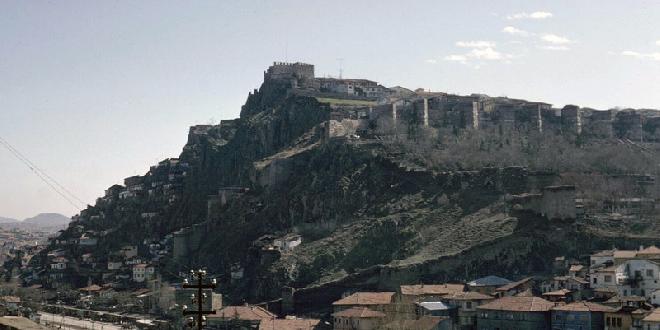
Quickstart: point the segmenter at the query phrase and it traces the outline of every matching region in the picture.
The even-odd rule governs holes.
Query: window
[[[617,323],[617,327],[622,327],[622,318],[618,318],[616,319]]]
[[[612,281],[612,276],[610,275],[605,275],[604,278],[604,282],[609,283],[613,282]]]
[[[467,301],[465,305],[466,307],[466,309],[471,309],[472,307],[472,302],[468,301]]]
[[[597,284],[598,282],[597,281],[597,277],[594,277],[593,280],[593,284]]]
[[[611,326],[611,321],[610,317],[606,317],[606,324],[607,326]]]
[[[654,272],[653,269],[647,269],[646,272],[646,276],[648,277],[652,277],[654,276]]]

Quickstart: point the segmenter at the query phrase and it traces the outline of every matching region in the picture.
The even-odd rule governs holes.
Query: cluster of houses
[[[466,283],[420,284],[400,285],[396,291],[378,292],[348,292],[342,297],[332,303],[331,319],[303,318],[291,316],[279,317],[264,306],[248,305],[214,308],[217,313],[207,316],[207,328],[212,329],[323,329],[350,330],[405,329],[424,330],[581,329],[651,330],[660,328],[660,289],[659,285],[660,249],[654,246],[633,250],[619,250],[599,251],[590,256],[589,264],[583,264],[561,257],[555,258],[555,265],[560,275],[543,278],[526,277],[515,281],[493,275],[486,276]]]
[[[151,167],[148,173],[143,176],[132,176],[124,179],[124,186],[118,185],[114,185],[108,188],[101,200],[106,202],[118,199],[147,198],[163,198],[170,204],[174,202],[182,189],[183,179],[187,176],[189,169],[189,164],[181,161],[177,158],[168,158]],[[145,212],[140,215],[144,218],[150,218],[156,216],[157,212]]]
[[[635,250],[617,250],[601,251],[591,255],[589,266],[568,261],[563,257],[557,257],[554,264],[565,272],[561,275],[543,279],[529,278],[513,281],[493,275],[480,278],[464,284],[431,284],[401,285],[397,292],[355,292],[333,302],[333,328],[338,330],[351,329],[367,330],[372,329],[476,329],[480,330],[515,329],[660,329],[660,255],[660,248],[652,246]]]

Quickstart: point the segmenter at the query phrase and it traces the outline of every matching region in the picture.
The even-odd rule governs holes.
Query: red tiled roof
[[[569,269],[570,272],[578,272],[584,269],[584,266],[582,265],[572,265]]]
[[[358,318],[379,318],[384,317],[387,315],[379,311],[375,311],[365,307],[353,307],[333,314],[334,317]]]
[[[553,310],[560,311],[565,311],[586,312],[613,312],[618,309],[596,303],[584,301],[579,301],[563,305],[557,306],[553,308]]]
[[[504,297],[477,307],[478,309],[511,311],[532,312],[542,312],[549,311],[554,305],[554,303],[538,297]]]
[[[660,322],[660,308],[656,308],[653,312],[644,318],[643,321],[648,322]]]
[[[351,295],[334,302],[333,305],[381,305],[390,304],[395,293],[393,292],[357,292]]]
[[[401,294],[406,295],[436,295],[447,294],[464,291],[464,284],[445,284],[435,285],[421,284],[419,285],[401,285],[400,288]]]
[[[564,296],[572,292],[572,291],[565,289],[559,289],[561,290],[552,291],[541,294],[544,296]]]
[[[637,253],[638,255],[640,254],[644,255],[649,254],[660,254],[660,248],[659,248],[655,246],[651,246],[649,247],[641,250]]]
[[[494,297],[477,292],[457,292],[443,297],[444,299],[453,300],[490,300],[494,299]]]
[[[508,291],[517,287],[521,285],[525,284],[531,280],[533,279],[530,277],[529,277],[521,280],[504,285],[494,290],[497,291]]]
[[[218,311],[214,314],[208,315],[207,318],[220,318],[225,319],[236,318],[242,320],[265,320],[272,319],[276,318],[276,316],[263,308],[258,306],[226,306]]]
[[[315,319],[262,319],[259,324],[259,330],[270,330],[274,329],[281,330],[314,330],[321,320]]]
[[[624,259],[629,258],[633,258],[636,256],[637,252],[638,251],[630,250],[618,250],[614,252],[614,258],[622,258]]]

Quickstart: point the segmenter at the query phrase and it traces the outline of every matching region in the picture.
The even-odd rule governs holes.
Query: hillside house
[[[417,309],[415,303],[418,302],[439,302],[441,297],[449,294],[463,292],[464,288],[464,284],[436,284],[432,285],[426,284],[421,284],[417,285],[401,285],[396,299],[399,304],[399,312],[407,314],[407,317],[414,317]]]
[[[542,295],[542,298],[552,302],[559,303],[567,303],[573,301],[574,299],[572,294],[573,292],[569,290],[565,289],[558,289],[560,290],[544,292]]]
[[[273,320],[277,316],[261,307],[246,305],[244,306],[227,306],[217,311],[216,314],[207,315],[207,323],[210,328],[217,329],[224,329],[228,328],[233,329],[251,329],[260,327],[261,320]]]
[[[395,292],[357,292],[332,303],[334,312],[336,313],[355,307],[363,307],[375,311],[384,313],[388,315],[388,317],[395,315],[395,306],[394,304]]]
[[[551,330],[550,311],[556,304],[538,297],[504,297],[477,307],[478,311],[477,325],[479,330],[495,330],[508,329],[531,330]]]
[[[137,264],[132,266],[132,279],[134,282],[141,283],[147,280],[153,279],[155,274],[155,270],[154,266],[146,264]]]
[[[566,276],[556,276],[551,279],[541,282],[541,292],[544,293],[550,292],[563,289],[569,290],[575,292],[581,292],[589,287],[589,282],[586,280],[581,278]]]
[[[63,257],[57,257],[53,259],[50,264],[50,268],[53,270],[65,270],[67,267],[68,261],[69,260]]]
[[[494,294],[497,297],[509,296],[513,296],[518,294],[522,292],[531,291],[533,283],[532,278],[528,277],[521,280],[504,285],[495,289]]]
[[[590,329],[597,330],[604,329],[605,323],[605,312],[613,312],[617,310],[614,308],[599,304],[585,301],[580,301],[554,307],[551,312],[552,322],[552,329],[562,330],[577,329]]]
[[[370,309],[366,307],[359,307],[355,306],[339,311],[332,314],[333,318],[333,330],[372,330],[379,329],[381,325],[385,323],[387,315],[383,312]]]
[[[660,308],[656,308],[654,311],[642,319],[642,325],[644,330],[660,330]]]
[[[423,316],[438,316],[449,317],[453,320],[458,320],[458,306],[451,305],[447,303],[439,301],[426,301],[424,302],[419,302],[415,303],[416,307],[416,316],[420,317]]]
[[[302,238],[300,235],[292,234],[293,235],[288,235],[281,238],[277,238],[273,240],[273,246],[283,252],[287,252],[292,250],[296,247],[302,244]]]
[[[484,294],[490,295],[492,293],[498,288],[513,282],[509,280],[501,277],[490,275],[485,277],[479,278],[467,283],[468,289],[470,291],[478,292]]]
[[[587,271],[588,269],[582,265],[578,264],[573,264],[575,265],[571,265],[568,271],[568,276],[572,277],[573,278],[584,278],[586,277],[588,272]]]
[[[477,308],[482,305],[487,303],[495,299],[494,297],[478,292],[456,292],[458,293],[449,294],[441,298],[441,301],[445,302],[449,305],[458,307],[458,316],[455,320],[456,325],[462,329],[475,329],[477,325]]]

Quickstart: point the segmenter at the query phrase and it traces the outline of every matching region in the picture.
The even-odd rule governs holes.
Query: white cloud
[[[455,55],[448,55],[444,57],[444,60],[449,61],[459,62],[464,63],[467,61],[467,57],[463,55],[459,55],[453,54]]]
[[[566,51],[570,50],[570,48],[566,46],[560,45],[545,45],[547,46],[542,46],[538,47],[538,48],[546,50],[562,51]]]
[[[437,60],[433,59],[427,59],[426,58],[425,63],[434,64],[438,63],[437,62]]]
[[[621,55],[626,56],[632,57],[640,59],[648,59],[658,61],[660,61],[660,52],[648,53],[641,53],[634,51],[630,51],[629,50],[621,52]]]
[[[471,50],[467,55],[468,57],[481,60],[500,60],[505,58],[506,56],[492,48],[490,47],[486,47],[488,48],[476,48]]]
[[[531,13],[523,12],[517,13],[507,16],[508,21],[509,20],[524,19],[544,19],[553,17],[553,14],[549,12],[541,11],[536,11]]]
[[[507,26],[502,29],[502,32],[513,35],[521,36],[525,37],[530,35],[530,33],[526,31],[522,30],[512,26]]]
[[[660,40],[658,40],[654,43],[658,46],[660,46]]]
[[[482,48],[495,47],[495,42],[489,41],[458,41],[457,43],[456,41],[456,46],[464,48]]]
[[[476,69],[478,69],[488,61],[503,61],[504,63],[508,63],[515,57],[512,55],[503,53],[497,50],[496,49],[496,43],[491,41],[460,41],[455,43],[457,47],[470,48],[470,50],[462,54],[454,54],[448,55],[443,58],[446,61],[456,62],[470,66]]]
[[[559,45],[563,45],[573,43],[573,41],[565,37],[560,36],[553,34],[545,34],[540,38],[544,41],[552,44]]]

